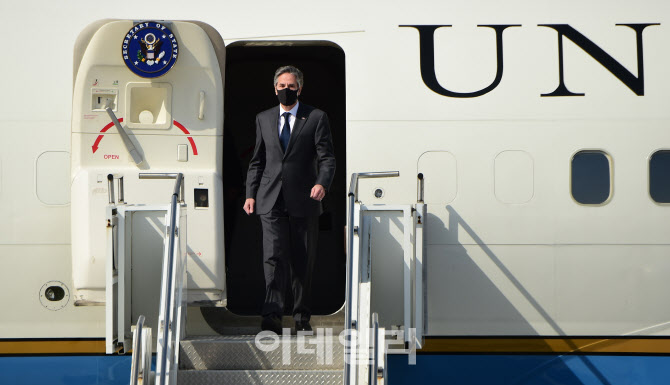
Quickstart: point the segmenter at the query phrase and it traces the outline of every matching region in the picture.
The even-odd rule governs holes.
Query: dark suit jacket
[[[278,135],[279,105],[258,114],[256,118],[256,139],[254,153],[249,165],[246,186],[246,197],[256,199],[256,213],[260,215],[268,213],[274,205],[281,190],[289,215],[302,217],[319,215],[322,211],[321,203],[310,198],[311,190],[315,184],[319,184],[329,191],[334,175],[336,166],[328,118],[324,112],[313,107],[300,103],[298,109],[296,119],[286,152],[282,150]]]

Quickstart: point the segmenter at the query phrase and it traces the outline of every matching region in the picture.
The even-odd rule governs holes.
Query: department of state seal
[[[176,61],[178,56],[178,45],[176,37],[168,27],[161,23],[151,21],[137,24],[132,28],[128,32],[124,38],[122,46],[122,55],[125,63],[132,72],[144,78],[156,78],[165,74],[172,68]]]

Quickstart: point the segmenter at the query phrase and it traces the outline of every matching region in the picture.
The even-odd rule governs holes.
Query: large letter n
[[[559,70],[559,86],[552,92],[540,96],[584,96],[584,93],[574,93],[568,90],[564,82],[563,51],[563,36],[567,37],[602,65],[634,92],[638,96],[644,96],[644,77],[642,33],[645,28],[651,25],[661,25],[658,23],[649,23],[647,24],[615,24],[618,26],[626,26],[632,29],[636,32],[637,46],[637,59],[638,77],[634,75],[602,49],[569,25],[565,24],[541,24],[537,26],[552,28],[558,32]]]

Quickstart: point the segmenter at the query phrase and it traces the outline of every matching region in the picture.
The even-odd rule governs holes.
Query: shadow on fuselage
[[[428,252],[425,259],[426,271],[445,272],[441,279],[441,293],[427,293],[428,296],[439,296],[439,301],[428,299],[428,307],[433,306],[438,302],[440,306],[449,309],[449,313],[463,325],[469,323],[476,325],[482,320],[482,314],[486,317],[493,315],[495,319],[490,321],[505,323],[505,332],[482,330],[481,326],[475,326],[471,335],[500,337],[521,336],[540,337],[535,329],[519,311],[498,286],[502,282],[508,290],[515,290],[553,331],[552,336],[569,337],[549,313],[487,244],[452,206],[445,206],[449,219],[449,228],[435,214],[428,214],[425,225],[432,227],[436,226],[443,237],[439,240],[447,246],[448,252],[444,255]],[[568,359],[557,353],[556,357],[538,360],[538,364],[525,367],[519,366],[519,371],[510,370],[514,377],[514,384],[534,383],[538,378],[545,378],[548,372],[560,371],[566,383],[575,384],[583,383],[573,373],[573,369],[566,363]],[[576,360],[602,384],[612,384],[601,371],[589,358],[579,354],[581,347],[576,345],[570,338],[564,338],[564,342],[575,356],[571,360]],[[466,246],[462,242],[465,234],[475,243]],[[488,273],[482,270],[479,263],[489,262]],[[469,253],[468,249],[474,251],[473,246],[484,253]],[[498,285],[490,277],[494,273]],[[542,350],[552,351],[551,347],[547,346]],[[606,337],[600,344],[608,344]],[[495,268],[490,270],[491,262]],[[430,318],[431,309],[427,309]],[[406,374],[412,374],[410,369]]]

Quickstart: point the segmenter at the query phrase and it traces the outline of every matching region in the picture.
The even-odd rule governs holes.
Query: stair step
[[[214,371],[225,370],[280,370],[284,371],[327,370],[339,370],[343,368],[344,362],[344,347],[339,341],[338,336],[317,335],[313,336],[277,336],[260,340],[262,346],[257,346],[255,334],[245,336],[220,336],[192,337],[181,342],[179,365],[180,370],[210,370]]]
[[[302,385],[306,384],[315,385],[341,385],[343,382],[343,370],[179,370],[177,380],[177,385],[202,385],[217,384],[254,385]]]

